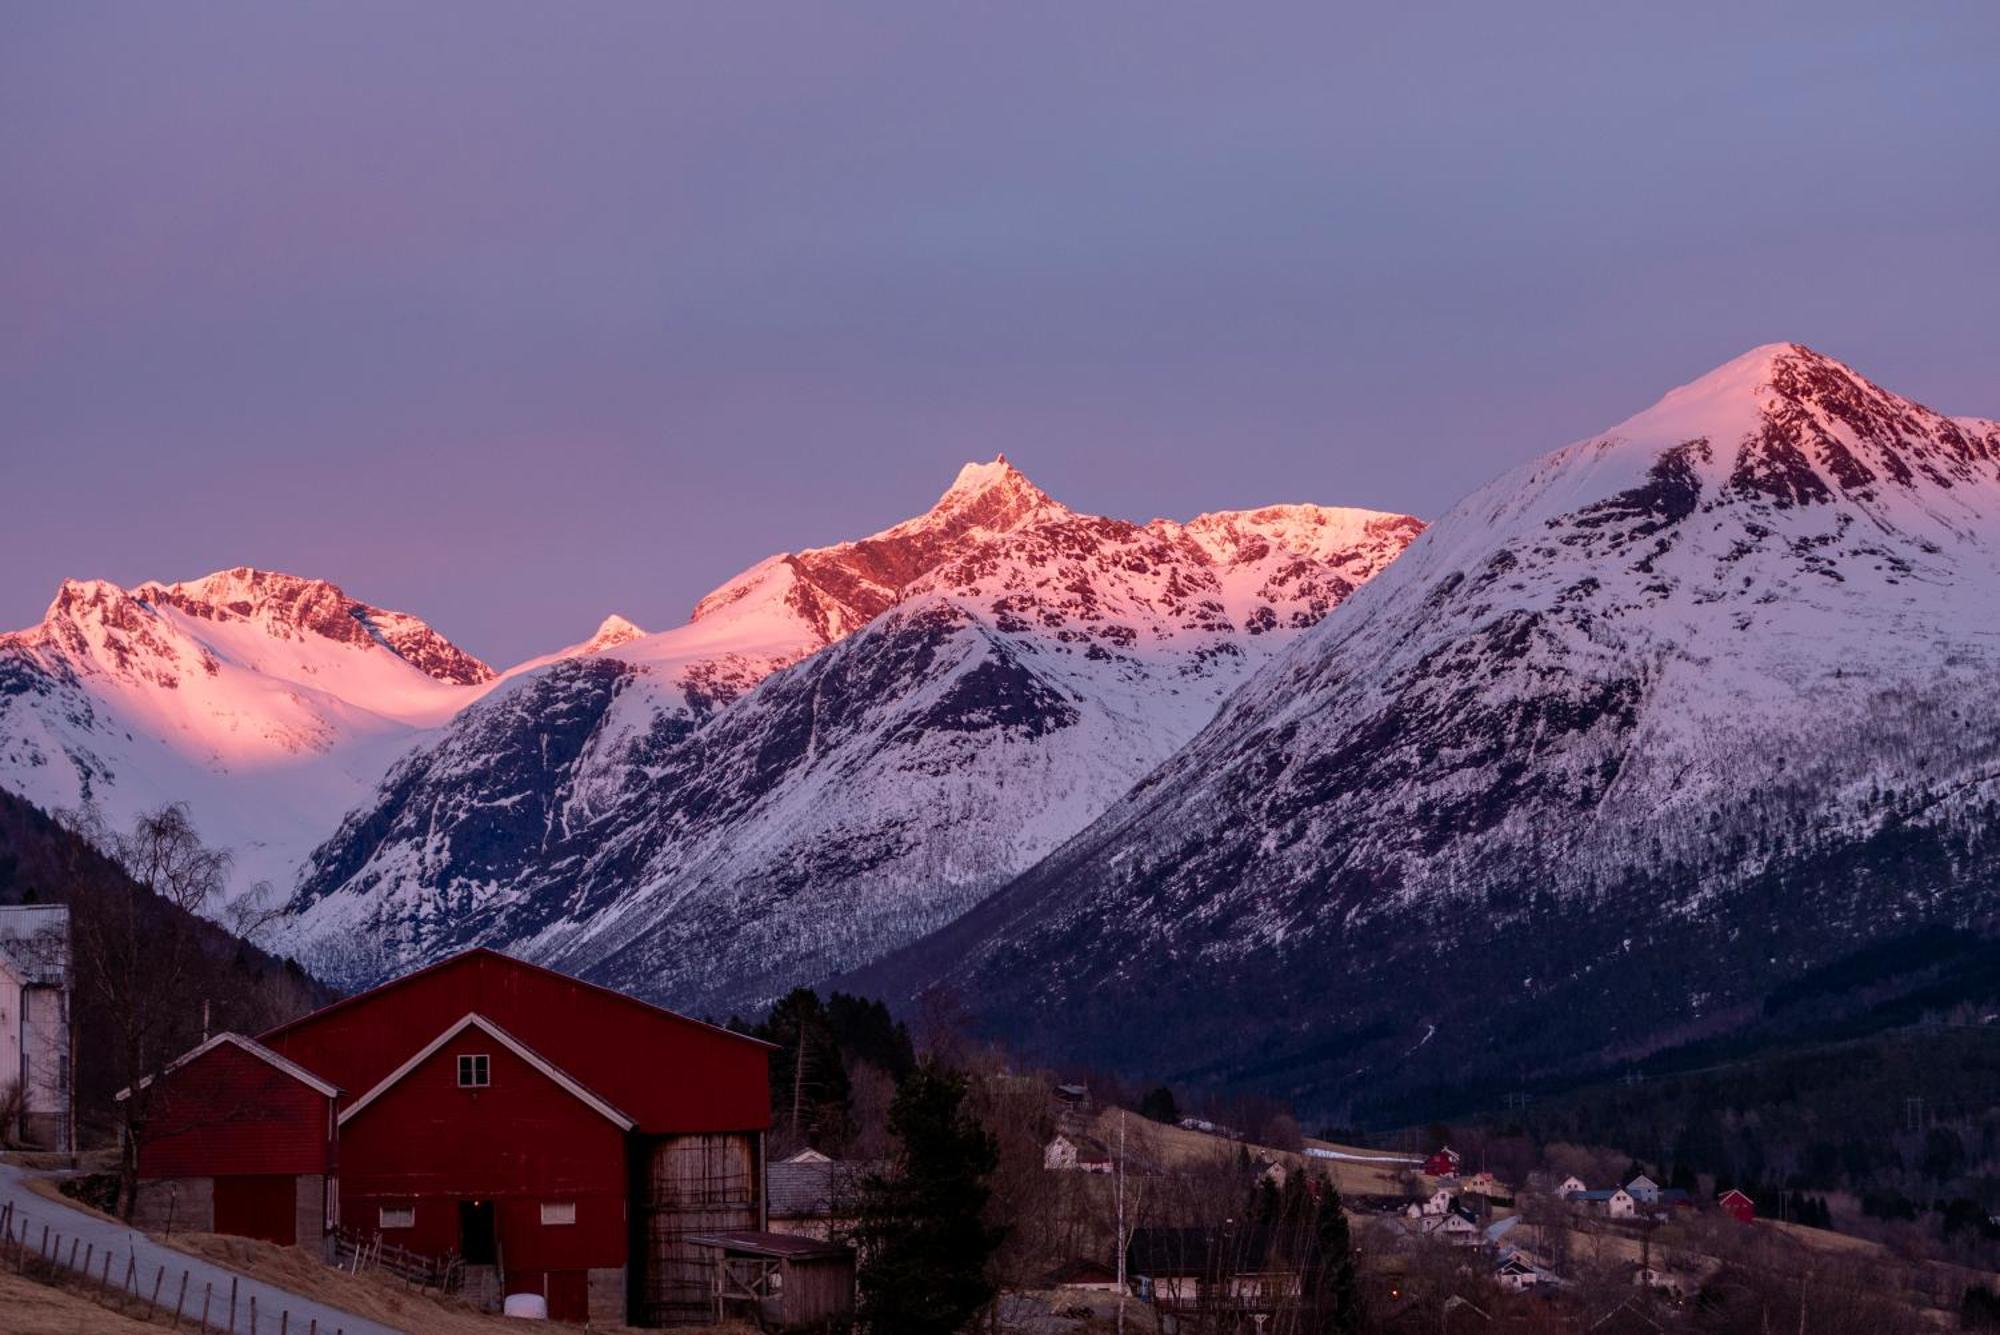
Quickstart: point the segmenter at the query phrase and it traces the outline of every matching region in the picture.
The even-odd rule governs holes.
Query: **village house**
[[[1428,1156],[1424,1161],[1422,1171],[1428,1175],[1438,1177],[1450,1177],[1457,1176],[1461,1162],[1461,1156],[1448,1146],[1443,1146]]]
[[[1624,1187],[1570,1193],[1567,1199],[1594,1213],[1598,1213],[1614,1219],[1629,1219],[1637,1216],[1637,1203]]]
[[[1491,1198],[1508,1196],[1507,1190],[1490,1171],[1482,1171],[1462,1180],[1462,1190],[1467,1194],[1481,1195]]]
[[[1477,1247],[1485,1242],[1484,1234],[1477,1221],[1460,1209],[1454,1208],[1441,1215],[1422,1215],[1414,1222],[1422,1236],[1462,1247]]]
[[[829,1241],[851,1229],[857,1221],[861,1188],[866,1175],[880,1166],[870,1162],[835,1160],[817,1150],[806,1149],[784,1160],[771,1163],[767,1170],[768,1229],[773,1232]]]
[[[1277,1189],[1283,1189],[1290,1172],[1282,1161],[1267,1155],[1260,1155],[1258,1159],[1258,1179],[1260,1183],[1267,1183]]]
[[[1454,1202],[1454,1195],[1449,1188],[1439,1187],[1428,1197],[1409,1206],[1407,1212],[1410,1217],[1439,1216],[1446,1214],[1451,1210]]]
[[[1090,1173],[1109,1174],[1115,1171],[1113,1157],[1108,1147],[1091,1137],[1073,1133],[1059,1133],[1049,1141],[1044,1150],[1044,1169],[1051,1171],[1076,1171]]]
[[[1648,1176],[1641,1173],[1624,1186],[1626,1191],[1639,1205],[1653,1205],[1659,1203],[1662,1188]]]
[[[1746,1223],[1752,1222],[1756,1217],[1756,1207],[1754,1201],[1742,1191],[1733,1188],[1720,1194],[1717,1199],[1718,1207],[1731,1217],[1739,1222]]]
[[[540,1294],[556,1320],[652,1325],[710,1321],[715,1311],[723,1258],[745,1273],[826,1272],[825,1294],[838,1299],[841,1263],[819,1240],[768,1234],[764,1138],[770,1122],[767,1044],[482,948],[447,959],[257,1036],[218,1035],[163,1070],[139,1147],[140,1227],[232,1232],[305,1247],[326,1246],[328,1233],[462,1264],[467,1296],[493,1307],[503,1295]]]
[[[1278,1232],[1267,1227],[1226,1225],[1217,1227],[1144,1227],[1133,1230],[1127,1245],[1126,1271],[1138,1296],[1166,1314],[1191,1312],[1205,1305],[1225,1304],[1244,1317],[1273,1312],[1297,1294],[1299,1279],[1297,1258],[1283,1255]]]
[[[75,1131],[69,911],[66,905],[0,906],[0,1109],[11,1115],[11,1124],[0,1129],[0,1137],[38,1148],[74,1153]]]
[[[1555,1191],[1558,1198],[1567,1199],[1574,1195],[1582,1193],[1588,1190],[1587,1184],[1576,1176],[1571,1175],[1564,1178]]]

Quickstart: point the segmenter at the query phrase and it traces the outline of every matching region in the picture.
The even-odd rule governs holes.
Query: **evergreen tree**
[[[801,986],[779,1000],[753,1034],[777,1046],[771,1057],[770,1083],[774,1121],[792,1144],[837,1151],[851,1134],[850,1085],[842,1053],[826,1010],[813,990]]]
[[[1364,1328],[1365,1312],[1350,1233],[1338,1188],[1329,1180],[1320,1187],[1315,1225],[1315,1237],[1311,1263],[1306,1276],[1306,1294],[1310,1303],[1307,1328],[1316,1335],[1356,1335]]]
[[[1004,1230],[987,1226],[983,1216],[998,1155],[997,1140],[965,1110],[966,1077],[927,1058],[900,1084],[889,1114],[890,1128],[901,1146],[891,1170],[865,1180],[854,1237],[863,1259],[858,1278],[858,1320],[873,1335],[954,1335],[991,1301],[997,1291],[986,1264],[1004,1237]]]
[[[1141,1100],[1138,1109],[1141,1115],[1159,1123],[1174,1124],[1180,1120],[1180,1112],[1175,1098],[1170,1088],[1161,1084],[1149,1091]]]

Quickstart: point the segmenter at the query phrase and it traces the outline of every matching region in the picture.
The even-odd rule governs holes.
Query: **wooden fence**
[[[157,1265],[149,1283],[134,1254],[128,1250],[122,1269],[116,1268],[112,1249],[83,1244],[74,1235],[68,1238],[51,1223],[35,1224],[11,1202],[0,1208],[0,1267],[79,1295],[126,1316],[149,1323],[171,1316],[171,1329],[185,1328],[208,1335],[322,1335],[317,1317],[294,1323],[288,1308],[259,1312],[255,1294],[239,1304],[239,1280],[232,1276],[226,1296],[210,1281],[203,1281],[199,1293],[193,1290],[191,1270],[183,1267],[176,1281],[168,1264]],[[334,1327],[327,1335],[345,1335],[344,1328]]]

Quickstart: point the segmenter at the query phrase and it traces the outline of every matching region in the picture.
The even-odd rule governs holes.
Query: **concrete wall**
[[[325,1253],[326,1228],[325,1224],[326,1180],[322,1175],[298,1175],[295,1186],[295,1245],[316,1256]]]
[[[170,1228],[176,1232],[212,1232],[214,1225],[214,1179],[190,1178],[142,1180],[139,1185],[133,1221],[136,1226],[146,1232],[164,1232]]]

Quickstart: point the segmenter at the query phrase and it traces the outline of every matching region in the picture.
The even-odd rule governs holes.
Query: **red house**
[[[1745,1193],[1735,1188],[1718,1195],[1717,1204],[1725,1213],[1742,1223],[1752,1222],[1756,1216],[1755,1202]]]
[[[212,1224],[190,1217],[186,1227],[223,1227],[224,1181],[281,1145],[297,1145],[317,1118],[325,1217],[349,1234],[465,1262],[468,1288],[490,1295],[542,1293],[556,1318],[654,1324],[706,1319],[711,1307],[709,1259],[687,1236],[765,1226],[763,1138],[769,1124],[768,1045],[484,949],[476,948],[249,1040],[227,1035],[168,1069],[161,1103],[196,1108],[195,1126],[172,1135],[148,1126],[139,1159],[152,1219],[165,1192],[180,1200],[199,1198],[209,1181],[218,1207]],[[260,1226],[251,1234],[310,1244],[312,1235]],[[241,1055],[227,1069],[213,1062],[217,1043]],[[298,1168],[305,1159],[285,1159],[272,1173]],[[251,1068],[289,1077],[288,1087]]]
[[[1423,1165],[1423,1172],[1428,1175],[1440,1177],[1455,1176],[1458,1172],[1462,1157],[1448,1146],[1444,1146],[1427,1157]]]

